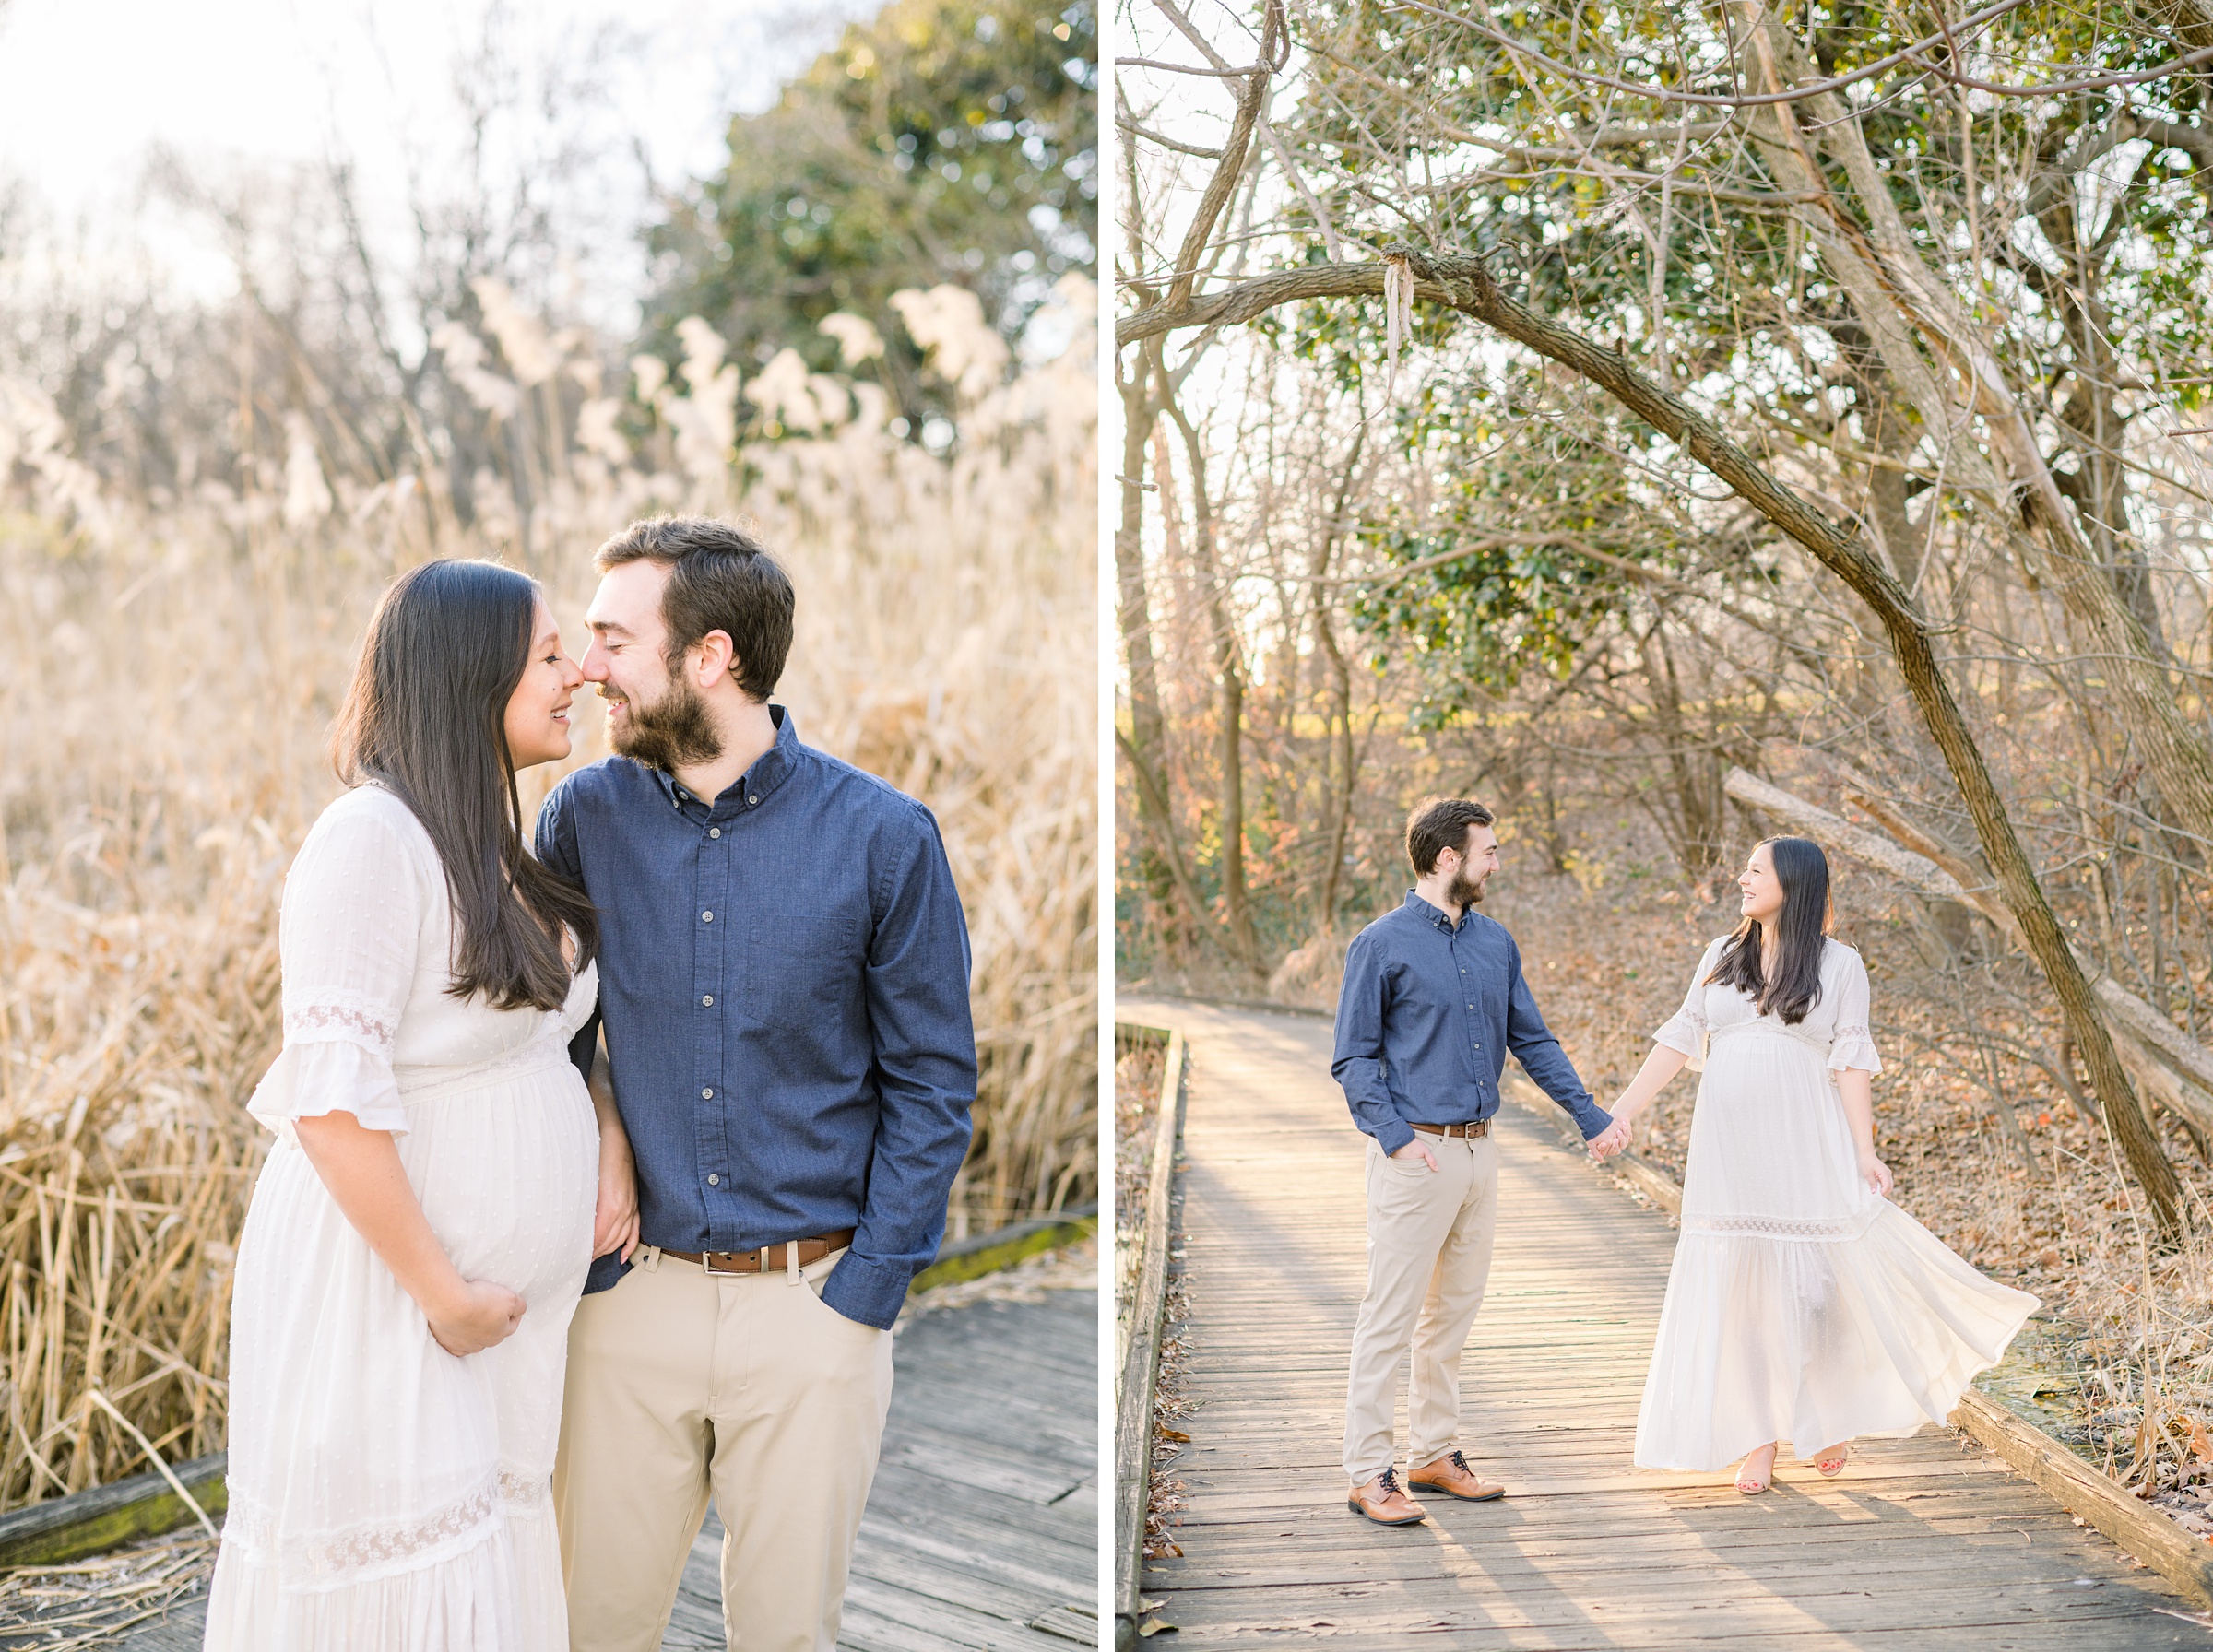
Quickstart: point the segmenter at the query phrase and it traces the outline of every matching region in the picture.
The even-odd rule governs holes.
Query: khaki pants
[[[1398,1371],[1411,1347],[1412,1367],[1408,1388],[1410,1467],[1423,1467],[1457,1447],[1460,1415],[1459,1357],[1484,1296],[1491,1259],[1497,1211],[1497,1162],[1495,1138],[1488,1134],[1473,1139],[1417,1136],[1436,1154],[1440,1167],[1433,1173],[1417,1155],[1392,1160],[1370,1138],[1367,1160],[1368,1280],[1353,1337],[1349,1371],[1343,1467],[1355,1487],[1373,1480],[1394,1464],[1393,1416]]]
[[[833,1652],[854,1541],[878,1458],[892,1383],[892,1335],[845,1318],[816,1295],[836,1255],[789,1274],[719,1275],[642,1249],[642,1263],[611,1290],[583,1298],[572,1327],[554,1492],[574,1652],[657,1652],[669,1619],[681,1572],[712,1494],[726,1528],[721,1567],[726,1633],[731,1652]]]

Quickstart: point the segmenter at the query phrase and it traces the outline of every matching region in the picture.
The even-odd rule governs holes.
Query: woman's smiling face
[[[565,655],[558,626],[542,598],[535,606],[532,645],[526,668],[505,708],[503,726],[512,761],[517,770],[569,756],[571,749],[570,714],[574,692],[584,678],[576,665]]]
[[[1775,870],[1770,846],[1764,843],[1755,846],[1737,882],[1742,897],[1740,910],[1743,915],[1766,925],[1771,923],[1784,906],[1784,892]]]

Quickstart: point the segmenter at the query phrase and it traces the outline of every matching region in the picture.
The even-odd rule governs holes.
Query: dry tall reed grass
[[[1089,289],[1070,282],[1077,347],[1000,384],[1004,350],[949,294],[917,295],[912,328],[951,382],[970,381],[957,449],[941,459],[892,437],[868,388],[770,366],[748,394],[797,437],[730,449],[739,380],[704,324],[690,334],[689,396],[641,374],[657,427],[633,455],[602,401],[543,430],[530,510],[492,490],[468,529],[441,516],[408,478],[369,489],[325,476],[311,449],[243,490],[212,486],[163,510],[102,496],[14,385],[0,504],[0,1509],[144,1469],[144,1452],[90,1398],[103,1393],[172,1460],[222,1446],[231,1249],[266,1142],[243,1106],[279,1040],[276,909],[290,853],[336,787],[323,740],[371,604],[393,573],[432,554],[501,556],[541,577],[573,641],[590,584],[589,549],[634,513],[669,507],[744,512],[786,560],[799,588],[800,631],[783,690],[805,738],[888,777],[938,813],[970,919],[983,1078],[976,1148],[955,1190],[953,1233],[1095,1198],[1095,496]],[[586,365],[588,345],[488,303],[505,360],[543,392],[545,348]],[[515,386],[483,370],[483,395],[498,401]],[[594,726],[572,763],[604,751]],[[534,771],[532,807],[558,774]]]

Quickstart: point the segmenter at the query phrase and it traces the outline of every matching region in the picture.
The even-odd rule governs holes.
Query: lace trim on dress
[[[503,1504],[515,1511],[535,1513],[550,1510],[551,1475],[526,1476],[503,1468],[498,1473],[499,1498]]]
[[[1708,1044],[1710,1036],[1710,1027],[1700,1005],[1686,1002],[1685,1006],[1651,1034],[1652,1041],[1662,1046],[1676,1050],[1689,1056],[1689,1068],[1694,1071],[1702,1071]]]
[[[1788,1038],[1825,1061],[1831,1070],[1848,1063],[1839,1060],[1838,1053],[1846,1047],[1833,1043],[1804,1023],[1789,1024],[1771,1015],[1761,1015],[1750,1020],[1732,1022],[1713,1028],[1709,1043],[1757,1034]],[[1873,1058],[1872,1045],[1867,1045],[1867,1057]],[[1849,1064],[1861,1064],[1855,1054]]]
[[[381,1008],[353,995],[331,994],[312,1002],[286,1007],[283,1014],[285,1042],[318,1042],[318,1035],[337,1034],[340,1039],[361,1043],[374,1053],[388,1056],[396,1040],[396,1025]]]
[[[1864,1024],[1840,1025],[1836,1029],[1828,1064],[1832,1070],[1853,1068],[1878,1073],[1883,1069],[1868,1027]]]
[[[225,1522],[225,1540],[238,1542],[250,1556],[276,1559],[281,1575],[325,1578],[391,1566],[471,1535],[496,1519],[511,1477],[503,1473],[499,1479],[418,1521],[363,1525],[337,1534],[278,1538],[273,1518],[264,1510],[234,1507]],[[526,1488],[531,1483],[516,1478],[516,1486]]]
[[[1796,1243],[1842,1243],[1858,1239],[1872,1222],[1879,1204],[1863,1214],[1834,1218],[1797,1220],[1749,1215],[1684,1215],[1680,1231],[1690,1233],[1755,1238]]]
[[[567,1035],[558,1015],[548,1014],[547,1021],[527,1043],[481,1063],[465,1067],[400,1067],[395,1069],[398,1091],[403,1102],[410,1105],[432,1100],[455,1091],[474,1089],[546,1068],[568,1065]]]

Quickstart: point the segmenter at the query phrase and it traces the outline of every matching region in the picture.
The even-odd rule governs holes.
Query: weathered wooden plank
[[[2171,1520],[2131,1497],[2107,1477],[2089,1469],[2058,1442],[2029,1427],[1989,1397],[1970,1391],[1962,1400],[1958,1414],[1981,1438],[2003,1454],[2014,1468],[2090,1521],[2113,1540],[2157,1566],[2178,1589],[2201,1606],[2213,1606],[2213,1546],[2190,1536]]]
[[[1376,1631],[1363,1628],[1192,1627],[1182,1637],[1187,1645],[1326,1644],[1332,1652],[1401,1652],[1410,1646],[1442,1652],[1499,1652],[1525,1648],[1545,1652],[1661,1652],[1747,1646],[1776,1652],[2153,1652],[2205,1646],[2204,1632],[2189,1624],[2124,1612],[2049,1620],[2018,1616],[1982,1622],[1840,1630],[1785,1620],[1746,1625],[1732,1622],[1662,1626],[1603,1625],[1465,1626],[1448,1622]]]
[[[1130,1311],[1127,1351],[1115,1381],[1115,1548],[1114,1608],[1119,1626],[1117,1638],[1127,1638],[1137,1612],[1142,1546],[1150,1491],[1150,1459],[1160,1335],[1166,1292],[1172,1185],[1183,1119],[1188,1044],[1180,1032],[1171,1031],[1166,1048],[1151,1151],[1142,1240]]]
[[[1075,1489],[1089,1472],[1086,1465],[1042,1458],[1019,1444],[947,1434],[912,1417],[897,1442],[887,1444],[882,1459],[955,1484],[964,1484],[1036,1505],[1050,1504]]]
[[[1613,1590],[1535,1577],[1516,1593],[1475,1585],[1450,1592],[1387,1582],[1293,1591],[1227,1590],[1178,1593],[1177,1619],[1187,1634],[1230,1624],[1242,1631],[1417,1632],[1450,1628],[1602,1628],[1628,1645],[1674,1639],[1688,1632],[1751,1637],[1814,1624],[1846,1632],[1907,1627],[1924,1630],[2024,1620],[2096,1620],[2143,1613],[2123,1586],[2080,1588],[2065,1583],[2031,1584],[2016,1581],[1997,1589],[1973,1579],[1953,1589],[1894,1586],[1886,1578],[1863,1574],[1847,1584],[1828,1578],[1781,1591],[1752,1582],[1708,1587],[1696,1594],[1646,1595],[1639,1579]],[[2195,1645],[2206,1645],[2201,1626]]]
[[[112,1483],[0,1515],[0,1569],[65,1564],[144,1538],[163,1534],[196,1521],[196,1516],[160,1473],[151,1470]],[[218,1453],[173,1466],[171,1471],[218,1525],[227,1504],[226,1454]]]
[[[1053,1215],[1024,1221],[942,1245],[935,1260],[911,1281],[909,1296],[943,1285],[978,1278],[1012,1266],[1033,1255],[1083,1242],[1098,1229],[1095,1204]]]

